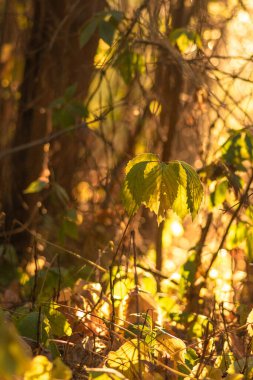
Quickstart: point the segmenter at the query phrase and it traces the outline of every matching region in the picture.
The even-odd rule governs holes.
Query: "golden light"
[[[172,280],[178,282],[179,282],[181,278],[181,277],[180,273],[176,272],[172,274],[170,278],[171,282]]]
[[[170,260],[166,260],[164,264],[165,270],[169,272],[172,272],[176,270],[176,265],[174,261]]]
[[[238,21],[242,23],[250,23],[251,19],[250,21],[250,16],[248,12],[241,10],[238,13]]]
[[[212,279],[216,279],[218,277],[219,273],[217,269],[213,268],[212,268],[209,273],[209,277]]]
[[[76,223],[77,225],[81,225],[83,222],[83,215],[79,212],[77,212],[77,218]]]
[[[171,233],[170,224],[168,220],[166,220],[164,226],[162,237],[162,242],[164,249],[166,249],[170,247],[172,243]]]
[[[76,314],[76,316],[80,319],[82,319],[85,315],[85,314],[82,310],[78,309],[75,314]]]
[[[221,257],[224,258],[226,257],[228,253],[226,249],[221,249],[220,252],[219,251]]]
[[[161,113],[162,107],[160,103],[158,101],[154,100],[150,102],[149,108],[151,113],[155,115],[159,115]]]
[[[36,261],[37,262],[33,261],[29,262],[26,267],[26,272],[31,276],[35,275],[35,272],[38,270],[42,270],[46,263],[46,258],[43,256],[38,256],[38,257]]]
[[[74,192],[74,195],[79,202],[84,203],[88,202],[93,196],[93,193],[91,188],[88,182],[82,181],[78,183],[78,184],[75,188],[73,192]]]
[[[222,286],[221,291],[225,293],[230,292],[231,288],[230,284],[226,283]]]
[[[183,235],[184,231],[182,224],[179,221],[175,220],[170,224],[170,228],[171,230],[172,236],[177,237],[179,237]]]

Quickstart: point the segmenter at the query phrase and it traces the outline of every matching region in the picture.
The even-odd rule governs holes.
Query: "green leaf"
[[[112,18],[117,22],[119,23],[123,18],[124,14],[122,11],[114,10],[113,10],[108,13],[110,13]]]
[[[48,182],[39,178],[35,181],[34,181],[22,192],[25,194],[37,193],[43,190],[49,186]]]
[[[110,20],[108,21],[106,21],[102,20],[99,24],[99,34],[100,36],[103,40],[106,43],[110,46],[112,45],[115,31],[115,25],[112,24]]]
[[[60,337],[65,336],[63,335],[69,336],[72,334],[72,330],[66,318],[61,312],[56,309],[56,306],[53,305],[50,309],[48,314],[47,315],[48,320],[49,322],[46,331],[54,336]]]
[[[83,48],[91,38],[95,32],[97,28],[99,21],[99,19],[95,17],[85,24],[85,25],[81,32],[79,41],[80,43],[80,47]]]
[[[138,346],[138,339],[132,339],[121,346],[117,351],[113,352],[113,351],[109,352],[108,357],[107,365],[111,368],[117,369],[121,372],[125,373],[134,368],[138,363],[139,358],[142,360],[149,360],[149,352],[148,347],[145,343],[140,341]],[[139,347],[140,352],[137,351]]]
[[[123,203],[127,211],[130,215],[134,214],[142,204],[147,207],[157,215],[158,223],[165,219],[168,210],[171,209],[181,217],[191,213],[193,219],[196,216],[202,200],[203,194],[203,189],[201,183],[197,174],[192,167],[184,162],[174,161],[167,164],[159,161],[158,156],[149,153],[145,153],[136,157],[127,164],[126,171],[126,175],[122,190],[122,197]]]
[[[184,218],[189,212],[187,201],[187,175],[185,171],[181,165],[178,165],[178,169],[179,179],[180,179],[178,187],[177,196],[173,204],[173,209],[174,211],[179,217]]]
[[[48,335],[46,331],[47,319],[42,313],[40,314],[36,311],[29,313],[17,321],[17,327],[20,334],[36,342],[38,338],[44,343],[45,343],[48,337]]]
[[[172,31],[169,36],[170,41],[173,45],[177,45],[179,49],[182,53],[186,52],[186,51],[191,45],[196,44],[200,49],[202,46],[202,44],[200,36],[195,31],[191,31],[185,28],[177,28]]]
[[[227,193],[228,187],[228,182],[227,180],[223,180],[223,181],[217,184],[216,185],[215,190],[211,195],[211,201],[213,206],[218,206],[222,204],[225,201]]]
[[[142,74],[145,70],[145,65],[143,57],[139,54],[131,50],[130,51],[130,47],[127,47],[119,56],[115,62],[114,66],[116,67],[120,74],[126,84],[130,84],[135,78],[137,74]]]
[[[63,205],[66,206],[69,201],[69,197],[65,189],[57,183],[55,181],[52,185],[52,190],[55,194],[56,196]]]
[[[17,265],[18,263],[18,258],[16,252],[16,251],[13,245],[9,244],[5,244],[0,246],[0,257],[3,256],[6,262],[7,262],[13,265]]]

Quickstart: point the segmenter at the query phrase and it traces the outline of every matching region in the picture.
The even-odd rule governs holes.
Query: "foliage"
[[[0,102],[1,135],[0,147],[0,380],[55,380],[86,379],[109,380],[218,379],[237,380],[253,378],[253,270],[253,214],[252,55],[253,11],[250,1],[229,0],[185,1],[99,1],[94,2],[12,1],[0,0]]]
[[[171,209],[182,218],[190,212],[194,219],[201,203],[203,194],[202,186],[197,175],[191,167],[184,162],[161,163],[156,155],[150,154],[142,154],[129,162],[126,168],[126,177],[123,186],[122,194],[124,204],[129,214],[133,215],[142,203],[157,215],[158,223],[165,219],[167,211]]]

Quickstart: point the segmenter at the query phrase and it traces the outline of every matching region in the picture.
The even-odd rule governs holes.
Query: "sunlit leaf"
[[[52,335],[60,337],[65,336],[63,335],[69,336],[72,334],[72,330],[65,316],[53,306],[52,305],[47,316],[49,322],[46,330],[47,332],[52,334]]]
[[[182,161],[180,161],[180,165],[182,165],[187,175],[187,201],[188,207],[193,218],[195,218],[201,204],[203,196],[203,188],[196,172],[190,165]],[[180,174],[180,179],[181,177],[181,172]]]
[[[50,362],[46,356],[39,355],[34,357],[31,363],[30,367],[25,373],[24,380],[70,380],[72,377],[72,371],[64,364],[60,358],[55,359],[54,362]]]
[[[109,352],[108,357],[107,364],[110,368],[114,368],[124,373],[137,364],[140,356],[140,360],[149,360],[149,353],[148,348],[143,342],[139,341],[139,353],[138,350],[138,339],[132,339],[121,346],[117,351],[113,351]]]
[[[28,371],[26,371],[24,378],[24,380],[51,380],[51,371],[53,367],[53,365],[47,358],[47,357],[41,355],[37,355],[39,356],[34,357],[31,363],[31,365]]]
[[[166,352],[172,360],[178,362],[183,363],[185,362],[186,346],[184,342],[180,339],[164,331],[162,331],[157,333],[156,339],[156,343],[155,348],[162,352]]]
[[[35,181],[32,182],[23,192],[24,194],[37,193],[45,189],[46,188],[48,188],[48,181],[41,179],[40,178]]]
[[[201,40],[199,34],[194,31],[189,30],[185,28],[178,28],[176,29],[175,29],[170,33],[169,38],[172,44],[174,45],[176,44],[181,52],[185,53],[189,47],[191,47],[195,43],[197,47],[201,48],[202,46]]]
[[[218,206],[223,203],[226,198],[228,187],[228,182],[227,180],[223,180],[223,181],[217,184],[215,188],[215,190],[211,195],[211,199],[213,206]]]
[[[201,203],[203,195],[203,189],[198,176],[192,167],[184,162],[178,161],[169,162],[168,164],[160,162],[158,156],[149,153],[137,156],[129,162],[126,168],[126,175],[122,190],[122,195],[124,206],[130,215],[135,213],[142,204],[147,207],[156,214],[159,223],[165,219],[168,210],[171,209],[182,217],[189,213],[195,217]]]

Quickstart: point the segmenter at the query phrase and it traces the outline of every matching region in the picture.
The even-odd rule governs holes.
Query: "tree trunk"
[[[33,0],[33,25],[26,53],[23,80],[20,91],[21,95],[18,112],[16,129],[12,144],[13,147],[28,143],[44,136],[51,132],[51,124],[49,108],[52,101],[63,94],[66,88],[76,82],[79,96],[84,98],[87,93],[92,73],[93,59],[99,38],[95,34],[82,50],[79,46],[79,35],[80,27],[97,12],[102,10],[105,4],[104,0],[90,2],[78,0],[74,2],[67,0]],[[12,155],[10,164],[11,176],[10,188],[7,193],[2,188],[2,208],[6,215],[5,229],[8,231],[12,229],[16,219],[24,225],[31,216],[32,210],[36,207],[36,203],[40,198],[35,195],[26,196],[23,192],[26,187],[40,176],[43,168],[44,152],[43,146],[37,146]],[[73,167],[78,156],[77,142],[79,136],[74,134],[59,141],[56,153],[52,160],[52,164],[54,175],[58,181],[70,191],[73,174]],[[29,242],[29,237],[24,231],[12,239],[19,254],[23,256]]]

